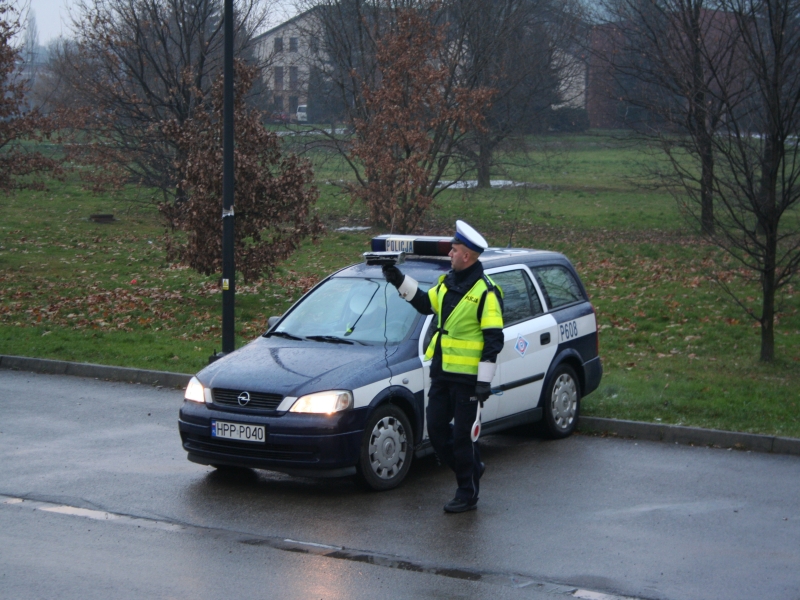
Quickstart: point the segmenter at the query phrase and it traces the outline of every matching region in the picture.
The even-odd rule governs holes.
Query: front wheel
[[[557,367],[552,377],[544,398],[544,417],[543,422],[546,434],[553,439],[565,438],[573,433],[577,425],[580,409],[580,386],[574,369],[568,365],[562,364]]]
[[[358,480],[368,488],[378,491],[388,490],[397,487],[406,476],[410,468],[413,453],[411,444],[412,434],[411,426],[404,412],[394,405],[386,404],[377,408],[368,420],[365,428],[361,446],[359,461],[356,467]]]

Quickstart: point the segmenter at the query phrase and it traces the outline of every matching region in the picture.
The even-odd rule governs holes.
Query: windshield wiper
[[[356,341],[342,338],[337,336],[329,335],[313,335],[311,336],[306,336],[305,340],[306,339],[315,341],[319,341],[333,343],[353,345]],[[361,341],[357,343],[364,345]]]
[[[282,331],[274,331],[276,332],[271,332],[266,335],[269,336],[279,336],[288,339],[297,340],[301,340],[304,338]]]

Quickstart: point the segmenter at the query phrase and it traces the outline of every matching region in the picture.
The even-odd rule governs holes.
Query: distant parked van
[[[308,119],[307,114],[307,105],[299,105],[296,112],[296,117],[298,122],[307,122]]]

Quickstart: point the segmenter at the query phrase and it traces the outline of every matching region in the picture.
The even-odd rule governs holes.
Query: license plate
[[[266,430],[265,426],[243,424],[212,420],[211,425],[211,436],[215,438],[221,438],[260,443],[264,443],[266,438]]]
[[[408,254],[413,254],[414,248],[414,239],[394,238],[388,238],[386,241],[386,252],[404,252]]]

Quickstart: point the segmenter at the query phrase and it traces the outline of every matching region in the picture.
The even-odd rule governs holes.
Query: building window
[[[297,52],[298,50],[298,38],[294,37],[290,37],[292,38],[289,38],[289,51],[292,52]]]
[[[284,67],[275,67],[274,71],[275,81],[274,89],[277,91],[282,91],[284,88]]]
[[[289,113],[293,115],[294,114],[296,113],[299,102],[298,101],[298,97],[296,96],[290,96],[289,99]]]
[[[319,50],[319,42],[317,38],[315,37],[311,37],[309,41],[309,45],[311,52],[316,54]]]
[[[283,38],[281,37],[276,37],[274,40],[274,51],[277,52],[282,52],[283,50]]]
[[[284,100],[283,96],[277,95],[275,96],[274,97],[274,110],[278,112],[282,112],[283,110],[284,104]]]
[[[290,90],[298,90],[298,82],[299,76],[298,67],[289,67],[289,82]]]

